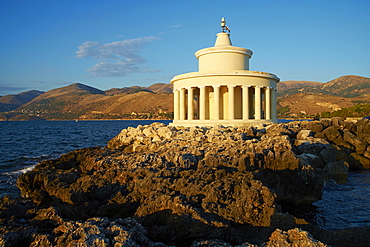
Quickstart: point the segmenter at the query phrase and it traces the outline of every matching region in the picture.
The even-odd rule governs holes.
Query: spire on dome
[[[229,35],[230,37],[230,34],[225,32],[221,32],[216,35],[217,36],[215,44],[215,46],[232,46],[231,41]]]
[[[224,33],[226,29],[230,34],[231,31],[230,30],[226,25],[226,21],[224,17],[222,17],[221,22],[222,33],[223,31]]]

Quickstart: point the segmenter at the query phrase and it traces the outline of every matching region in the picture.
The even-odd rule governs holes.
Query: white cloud
[[[140,67],[135,65],[135,63],[124,62],[110,63],[104,62],[100,62],[96,64],[91,68],[87,70],[92,73],[93,76],[106,77],[123,77],[131,73],[138,72],[140,71]]]
[[[140,65],[146,62],[146,60],[138,54],[143,45],[159,38],[152,36],[150,37],[145,37],[133,39],[130,39],[103,44],[99,42],[91,41],[87,41],[78,47],[78,51],[76,53],[76,57],[83,58],[93,57],[101,62],[95,64],[92,68],[88,69],[94,76],[109,77],[120,77],[125,76],[130,73],[139,72],[151,72]]]
[[[181,24],[174,24],[176,25],[172,25],[168,26],[168,28],[173,29],[178,28],[182,26]]]

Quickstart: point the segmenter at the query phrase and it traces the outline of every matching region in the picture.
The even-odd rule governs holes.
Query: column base
[[[230,126],[233,127],[252,126],[260,124],[268,124],[277,123],[277,120],[273,120],[259,119],[250,119],[246,120],[238,119],[236,120],[175,120],[171,123],[168,125],[173,126],[194,127],[198,126],[199,127],[210,127],[217,126],[221,125],[226,127]]]

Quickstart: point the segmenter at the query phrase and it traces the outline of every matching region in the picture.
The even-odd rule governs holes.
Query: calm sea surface
[[[0,122],[0,197],[7,195],[17,196],[19,192],[15,185],[16,178],[21,174],[33,169],[36,164],[42,160],[58,158],[60,155],[76,149],[97,146],[106,146],[109,140],[115,136],[124,128],[150,124],[154,122],[161,122],[167,124],[172,121],[135,120],[137,121],[123,120],[121,121],[81,121],[77,122],[71,121],[18,121]],[[370,171],[363,172],[351,172],[349,178],[349,182],[345,184],[330,183],[324,188],[323,199],[315,203],[315,210],[307,214],[311,222],[327,229],[338,229],[350,227],[370,225]]]

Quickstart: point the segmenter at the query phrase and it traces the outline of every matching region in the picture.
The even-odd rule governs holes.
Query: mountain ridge
[[[104,91],[81,83],[76,83],[46,92],[41,93],[27,102],[10,110],[3,111],[2,119],[18,120],[39,119],[114,119],[171,118],[173,114],[173,103],[172,90],[172,84],[157,83],[147,87],[136,86],[110,89]],[[283,81],[278,83],[278,109],[279,117],[311,117],[326,111],[331,112],[362,103],[370,104],[370,78],[358,76],[349,75],[340,77],[325,83],[310,81]],[[8,96],[1,96],[0,103],[3,98]]]
[[[36,90],[29,90],[31,91],[27,91],[14,95],[10,95],[0,96],[0,112],[9,111],[10,111],[17,108],[44,93],[44,92]]]

